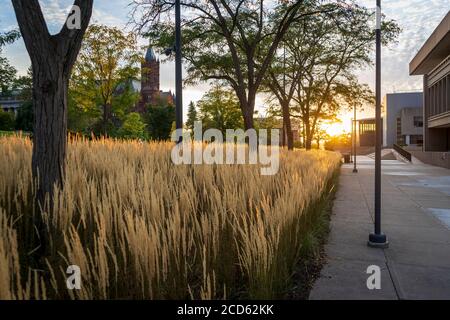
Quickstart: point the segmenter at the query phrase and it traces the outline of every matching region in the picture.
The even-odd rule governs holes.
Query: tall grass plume
[[[172,143],[147,143],[106,140],[88,141],[77,138],[69,143],[67,163],[67,175],[62,190],[55,189],[53,204],[36,212],[34,205],[34,190],[31,172],[31,140],[20,137],[1,137],[0,142],[0,299],[232,299],[236,298],[265,299],[277,298],[282,294],[299,258],[304,237],[307,233],[305,221],[308,208],[320,199],[340,160],[337,154],[321,151],[281,151],[280,170],[276,176],[261,176],[259,165],[242,165],[173,165],[170,156]],[[45,267],[40,270],[33,269],[28,258],[36,248],[35,231],[32,216],[41,215],[49,234],[49,254],[45,259]],[[66,288],[66,269],[70,264],[81,267],[82,289],[71,291]]]

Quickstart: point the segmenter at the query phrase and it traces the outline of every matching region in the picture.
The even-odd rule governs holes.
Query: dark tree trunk
[[[37,182],[37,205],[44,205],[44,201],[47,194],[52,201],[54,187],[63,185],[65,169],[65,160],[67,145],[67,101],[68,81],[74,64],[78,55],[83,37],[88,26],[92,12],[93,0],[75,0],[74,4],[80,9],[80,28],[69,28],[68,23],[64,24],[60,32],[55,35],[50,35],[38,0],[12,0],[20,30],[32,63],[33,75],[33,102],[35,118],[34,126],[32,166],[33,177]]]
[[[253,129],[254,129],[254,112],[256,100],[256,90],[248,90],[250,91],[246,107],[245,117],[244,120],[245,128],[246,130]]]
[[[283,116],[283,121],[284,127],[286,131],[287,142],[288,150],[293,150],[294,148],[294,142],[290,115],[289,104],[285,102],[281,103],[281,104]]]
[[[111,105],[106,103],[106,104],[103,105],[103,131],[104,137],[107,137],[108,135],[108,125],[112,108]]]
[[[305,136],[305,147],[308,151],[312,149],[312,139],[313,135],[310,122],[310,117],[309,108],[307,108],[304,118]]]
[[[306,136],[305,130],[305,126],[303,120],[302,121],[301,133],[302,137],[302,148],[305,148]]]
[[[51,210],[53,203],[53,191],[55,186],[62,187],[64,182],[65,172],[65,161],[67,146],[67,103],[68,81],[92,13],[93,0],[75,0],[75,4],[79,9],[80,29],[71,29],[66,22],[57,35],[50,35],[38,0],[12,0],[19,27],[32,63],[33,77],[33,96],[34,122],[32,165],[33,180],[37,183],[35,208],[36,212],[32,219],[38,234],[32,236],[34,242],[32,247],[34,254],[31,258],[38,268],[45,268],[45,257],[50,255],[50,233],[56,236],[56,230],[47,229],[42,217],[40,209],[47,205],[51,206],[46,210]]]
[[[246,91],[237,91],[238,101],[239,99],[240,106],[242,113],[244,122],[244,126],[245,130],[253,129],[254,127],[254,119],[253,119],[255,104],[256,99],[256,95],[252,98],[251,96],[247,99],[245,92]]]
[[[283,122],[282,132],[282,136],[280,142],[281,142],[281,146],[285,147],[287,146],[286,137],[286,129],[284,124]]]
[[[34,80],[33,89],[34,125],[32,167],[34,177],[39,177],[38,183],[37,198],[41,204],[47,194],[51,196],[54,186],[62,187],[63,181],[65,174],[65,161],[67,145],[67,101],[68,81],[67,76],[63,75],[61,68],[57,63],[51,61],[43,68],[33,67]]]
[[[253,129],[254,128],[253,113],[254,112],[245,112],[244,115],[244,124],[245,130]]]
[[[312,149],[312,140],[311,136],[310,136],[307,134],[306,134],[305,149],[308,151]]]
[[[305,149],[309,151],[310,150],[312,149],[312,145],[313,135],[310,124],[309,123],[305,123]]]

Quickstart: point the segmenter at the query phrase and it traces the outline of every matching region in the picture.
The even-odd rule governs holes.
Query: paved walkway
[[[329,299],[450,299],[450,170],[419,164],[411,164],[393,160],[383,161],[382,192],[382,230],[387,234],[390,244],[389,249],[375,249],[367,247],[368,236],[373,229],[374,185],[374,161],[367,157],[359,157],[359,174],[352,174],[352,165],[343,165],[339,189],[333,209],[329,242],[326,246],[327,262],[309,297],[314,300]],[[369,290],[366,283],[369,276],[366,269],[373,264],[381,268],[381,290]]]

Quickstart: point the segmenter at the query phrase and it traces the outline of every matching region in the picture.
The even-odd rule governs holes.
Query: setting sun
[[[328,135],[332,136],[336,136],[340,135],[349,131],[346,126],[345,123],[340,122],[336,122],[336,123],[327,124],[323,126]]]
[[[352,129],[351,125],[352,119],[352,115],[351,113],[347,113],[339,116],[338,121],[333,122],[325,123],[322,124],[322,130],[326,131],[327,134],[331,136],[338,136],[346,133],[350,133]]]

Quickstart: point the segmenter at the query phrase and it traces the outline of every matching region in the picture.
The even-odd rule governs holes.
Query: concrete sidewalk
[[[358,174],[352,174],[353,165],[343,165],[337,198],[334,204],[329,241],[326,247],[327,262],[309,297],[314,300],[329,299],[450,299],[450,170],[419,164],[411,164],[393,160],[383,161],[382,192],[382,230],[387,234],[390,244],[389,249],[375,249],[367,247],[369,233],[373,231],[374,183],[374,161],[367,157],[359,157]],[[369,276],[366,269],[373,264],[381,268],[381,290],[369,290],[366,283]]]

